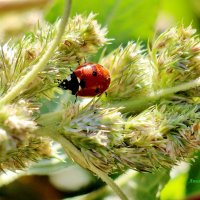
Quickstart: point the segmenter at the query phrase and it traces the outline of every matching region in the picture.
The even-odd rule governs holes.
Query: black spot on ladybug
[[[96,94],[100,93],[99,92],[99,88],[96,88],[95,91]]]
[[[80,85],[82,89],[86,87],[86,83],[84,79],[83,78],[80,82]]]
[[[73,73],[69,76],[71,76],[71,80],[64,79],[59,85],[59,87],[65,90],[71,90],[73,95],[75,95],[78,91],[79,87],[79,83],[77,78],[75,74],[76,73]]]
[[[97,76],[97,72],[95,71],[93,71],[92,74],[93,76]]]

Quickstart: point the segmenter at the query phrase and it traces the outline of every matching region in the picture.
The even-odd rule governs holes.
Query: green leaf
[[[164,188],[161,193],[161,198],[159,199],[164,200],[177,200],[184,199],[185,195],[185,185],[187,178],[187,173],[183,173],[179,175],[175,178],[170,180],[166,186]]]
[[[166,170],[162,169],[154,173],[139,173],[130,181],[128,183],[125,189],[125,190],[129,190],[126,193],[135,200],[145,200],[143,199],[154,200],[159,199],[160,192],[161,190],[169,180],[169,174]]]
[[[192,163],[190,170],[188,174],[188,177],[186,185],[186,193],[187,195],[191,195],[195,194],[200,193],[200,169],[199,171],[200,163],[200,152],[196,154],[197,158],[195,161],[195,163]]]
[[[158,0],[111,0],[95,1],[81,0],[83,1],[74,0],[72,8],[72,14],[81,13],[85,13],[87,14],[91,12],[98,13],[97,20],[102,24],[107,26],[109,31],[108,36],[116,40],[112,42],[117,46],[121,44],[121,43],[125,43],[130,40],[137,40],[139,36],[140,39],[146,40],[154,35],[154,25],[157,17],[160,1]]]
[[[116,39],[113,42],[114,46],[117,46],[130,40],[136,40],[139,38],[144,40],[148,40],[149,38],[153,36],[154,32],[155,22],[158,14],[160,2],[159,0],[110,0],[94,1],[82,0],[81,2],[78,0],[74,0],[72,4],[72,8],[71,15],[72,16],[83,13],[87,15],[91,12],[99,14],[97,16],[98,22],[108,27],[108,37]],[[55,21],[61,14],[63,9],[63,1],[56,0],[52,6],[47,12],[46,19],[51,22]]]
[[[187,26],[191,24],[191,21],[193,24],[197,24],[198,23],[197,18],[195,15],[192,5],[192,1],[184,0],[163,0],[162,3],[162,10],[161,10],[166,16],[170,21],[172,26],[172,24],[173,22],[175,26],[178,21],[178,23],[182,22],[185,25]]]
[[[81,2],[78,0],[73,0],[72,7],[71,16],[83,13],[87,15],[91,12],[97,13],[97,20],[103,25],[108,26],[108,37],[116,39],[111,43],[113,43],[112,48],[116,47],[122,43],[126,43],[130,40],[138,40],[138,38],[145,41],[152,38],[155,33],[155,26],[160,14],[166,18],[161,23],[165,26],[166,21],[167,23],[176,24],[182,22],[186,25],[190,24],[192,22],[197,25],[198,21],[195,15],[193,6],[191,2],[187,0],[163,0],[162,2],[159,0],[110,0],[94,1],[82,0]],[[64,0],[55,0],[52,5],[48,10],[46,15],[46,19],[51,22],[54,22],[61,14],[63,11]]]
[[[163,169],[162,170],[152,173],[139,173],[135,171],[131,170],[127,170],[124,174],[117,178],[115,181],[125,193],[129,199],[138,200],[145,200],[143,199],[154,200],[159,199],[160,192],[165,185],[169,179],[169,172]],[[98,189],[92,192],[85,195],[75,197],[71,198],[67,198],[64,200],[85,200],[89,199],[92,200],[115,199],[116,196],[110,188],[110,187],[106,186]]]

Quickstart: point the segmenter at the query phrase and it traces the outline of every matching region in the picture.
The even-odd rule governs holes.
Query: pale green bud
[[[29,114],[29,110],[23,105],[17,104],[15,105],[7,105],[0,109],[0,170],[14,170],[21,169],[28,166],[33,161],[35,161],[45,157],[49,157],[51,154],[51,148],[49,139],[39,137],[34,134],[37,128],[36,124],[31,118]]]
[[[152,46],[149,52],[151,61],[154,71],[154,77],[153,81],[155,90],[176,86],[176,85],[196,79],[200,76],[200,64],[199,60],[200,54],[200,42],[199,37],[194,33],[197,31],[190,26],[186,27],[180,26],[171,28],[163,33],[154,41],[153,40]],[[194,97],[199,97],[200,93],[198,88],[190,90],[186,93]]]
[[[144,96],[149,94],[152,86],[152,70],[148,60],[141,49],[139,43],[129,42],[125,48],[120,47],[115,50],[109,54],[100,61],[101,64],[109,69],[111,76],[111,83],[109,88],[106,92],[107,94],[107,98],[114,101],[119,100],[131,98],[133,97]]]

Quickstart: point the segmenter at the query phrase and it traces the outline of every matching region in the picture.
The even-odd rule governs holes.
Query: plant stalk
[[[48,61],[52,56],[54,52],[54,51],[58,45],[59,41],[60,41],[63,34],[68,21],[71,7],[71,0],[65,0],[65,8],[63,16],[61,21],[58,27],[58,30],[55,38],[49,46],[49,47],[42,57],[40,58],[39,62],[35,64],[32,68],[32,70],[25,75],[5,96],[1,99],[0,100],[0,107],[4,105],[5,104],[9,103],[19,95],[23,89],[27,87],[27,85],[31,83],[35,78],[40,71],[43,70],[46,65]]]
[[[61,144],[66,153],[77,163],[81,166],[93,172],[107,184],[111,187],[114,192],[122,199],[120,200],[128,200],[128,198],[126,196],[115,182],[105,173],[90,163],[90,161],[85,159],[80,151],[69,141],[62,135],[53,133],[50,131],[46,131],[48,132],[43,131],[42,133],[38,132],[38,134],[45,136],[49,136],[50,137],[56,141]]]
[[[124,107],[124,111],[130,112],[131,111],[139,111],[143,110],[148,107],[152,105],[160,98],[168,96],[181,91],[185,91],[196,87],[200,86],[200,77],[196,79],[188,82],[187,83],[183,83],[181,84],[170,88],[166,88],[155,92],[148,96],[146,96],[136,99],[131,99],[123,101],[119,102],[121,103],[116,103],[116,106]]]

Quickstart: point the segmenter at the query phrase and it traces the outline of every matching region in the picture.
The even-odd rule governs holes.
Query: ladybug
[[[108,70],[101,65],[100,64],[92,63],[86,63],[79,65],[72,74],[71,74],[69,78],[62,80],[60,84],[59,83],[59,87],[65,90],[71,90],[73,95],[85,97],[91,97],[102,94],[109,86],[110,82],[110,74]]]

